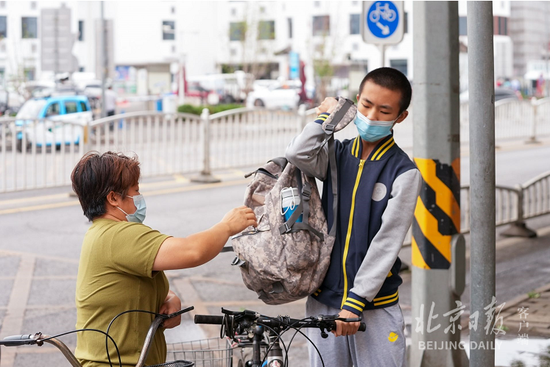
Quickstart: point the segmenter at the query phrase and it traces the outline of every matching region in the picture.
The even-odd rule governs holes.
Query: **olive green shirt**
[[[170,289],[165,273],[153,271],[154,260],[161,245],[168,236],[160,233],[142,224],[127,222],[119,222],[108,219],[96,219],[86,233],[81,251],[76,291],[77,329],[90,328],[106,331],[111,320],[121,312],[138,309],[158,312]],[[109,333],[117,343],[124,366],[135,366],[137,361],[148,329],[154,317],[149,314],[131,312],[118,317],[111,327]],[[97,332],[86,331],[77,333],[77,344],[75,355],[85,367],[104,367],[108,362],[105,345],[105,336]],[[166,345],[163,332],[159,330],[156,334],[146,364],[151,365],[165,362],[166,356]],[[110,357],[114,365],[118,365],[118,358],[113,344],[109,342]]]

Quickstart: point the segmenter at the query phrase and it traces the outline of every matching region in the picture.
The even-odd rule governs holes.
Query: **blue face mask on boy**
[[[375,142],[391,134],[391,130],[393,126],[399,117],[391,121],[379,121],[371,120],[367,117],[362,114],[362,113],[358,111],[354,122],[360,135],[363,140],[370,142]]]
[[[130,214],[126,213],[124,210],[119,207],[117,208],[120,210],[125,214],[126,214],[126,218],[128,222],[143,223],[146,216],[146,203],[144,198],[141,194],[133,196],[127,195],[129,197],[133,199],[136,210],[134,213]]]

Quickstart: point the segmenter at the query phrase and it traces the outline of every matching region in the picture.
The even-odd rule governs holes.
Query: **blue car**
[[[33,98],[26,101],[17,114],[15,123],[13,127],[16,133],[18,150],[22,150],[23,134],[26,136],[27,147],[35,143],[37,147],[57,145],[55,146],[67,145],[73,143],[78,144],[83,136],[83,126],[92,121],[92,111],[87,97],[80,95],[72,95],[68,96],[59,96],[44,98]]]

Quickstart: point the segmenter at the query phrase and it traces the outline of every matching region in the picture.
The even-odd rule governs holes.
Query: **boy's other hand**
[[[324,112],[331,113],[335,110],[338,105],[338,101],[336,98],[332,97],[326,97],[319,107],[318,105],[316,109],[317,116]]]

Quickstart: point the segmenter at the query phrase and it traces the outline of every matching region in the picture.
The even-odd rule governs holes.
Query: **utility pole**
[[[470,329],[470,366],[475,367],[495,366],[495,351],[494,346],[495,336],[493,329],[496,304],[495,291],[495,146],[494,75],[493,22],[492,1],[474,1],[467,4],[468,62],[469,91],[469,118],[470,156],[477,158],[470,160],[470,220],[471,226],[470,245],[471,305],[470,310],[471,320],[476,320],[477,327]],[[474,344],[479,348],[473,348]]]
[[[101,91],[101,96],[102,100],[101,107],[101,118],[106,117],[107,114],[106,111],[105,101],[106,103],[105,94],[105,90],[107,71],[108,67],[107,48],[106,25],[104,14],[104,1],[101,1],[101,51],[103,54],[100,59],[102,63],[101,68],[101,78],[102,82]]]
[[[458,2],[433,2],[423,1],[413,3],[414,29],[414,91],[413,152],[414,160],[422,175],[424,181],[417,202],[412,228],[412,339],[409,362],[410,367],[458,367],[467,366],[467,355],[459,346],[461,329],[460,316],[465,306],[459,301],[465,285],[465,243],[460,231],[460,140],[459,111],[459,59]]]

